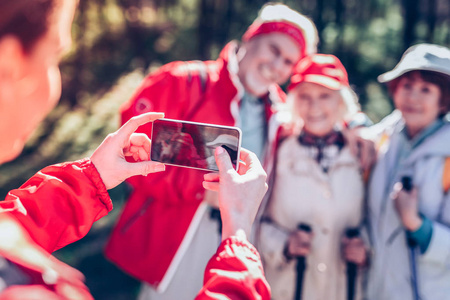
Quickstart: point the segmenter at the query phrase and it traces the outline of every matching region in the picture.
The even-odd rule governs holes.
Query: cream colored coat
[[[297,224],[302,222],[310,225],[314,233],[311,253],[307,258],[307,268],[305,272],[303,287],[303,300],[342,300],[346,299],[346,265],[342,258],[341,248],[341,240],[347,228],[359,226],[362,220],[363,204],[363,183],[357,160],[351,154],[348,148],[344,147],[328,173],[324,173],[316,162],[308,157],[305,147],[299,144],[296,137],[291,137],[281,144],[279,151],[273,190],[265,212],[276,224],[262,223],[259,232],[257,244],[263,259],[266,276],[271,287],[273,299],[278,300],[293,299],[295,291],[296,279],[296,260],[286,261],[283,252],[289,233],[297,228]],[[359,278],[357,288],[357,295],[356,299],[360,299],[361,287]]]

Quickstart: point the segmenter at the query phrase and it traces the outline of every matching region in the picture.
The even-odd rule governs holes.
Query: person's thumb
[[[219,169],[219,173],[225,173],[229,171],[229,170],[233,170],[233,166],[231,162],[231,160],[227,152],[224,148],[218,146],[215,150],[215,157],[217,165]]]
[[[164,164],[151,161],[142,161],[144,162],[128,163],[128,171],[129,177],[137,175],[142,175],[146,176],[147,174],[165,171],[165,166]]]

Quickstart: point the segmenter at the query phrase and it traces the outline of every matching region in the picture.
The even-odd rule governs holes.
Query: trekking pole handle
[[[404,176],[401,178],[401,182],[404,190],[409,192],[410,191],[412,190],[413,186],[412,178],[409,176]]]
[[[298,256],[297,259],[297,264],[296,268],[297,274],[297,281],[294,300],[300,300],[302,295],[302,290],[304,273],[306,268],[306,257],[304,256]],[[297,225],[297,229],[303,231],[310,233],[312,230],[311,226],[305,223],[301,223]]]
[[[347,300],[353,300],[355,295],[355,290],[357,274],[357,264],[353,262],[348,262],[346,263],[347,271]],[[345,234],[348,239],[359,237],[360,233],[358,228],[350,228],[348,229],[347,229]]]

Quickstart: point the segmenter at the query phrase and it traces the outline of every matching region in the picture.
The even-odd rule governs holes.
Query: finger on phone
[[[125,138],[128,139],[140,126],[149,122],[151,122],[164,117],[164,113],[152,112],[148,113],[147,113],[136,116],[127,121],[123,126],[116,131],[116,134],[120,136],[125,139]]]
[[[217,147],[215,150],[215,157],[217,165],[219,169],[219,173],[221,174],[222,173],[227,172],[231,169],[234,170],[231,161],[230,157],[225,149],[221,147]]]
[[[139,153],[139,157],[141,161],[145,161],[149,160],[149,153],[143,148],[139,148],[138,153]]]
[[[214,182],[219,181],[219,177],[220,178],[218,173],[208,173],[204,175],[204,179],[205,181]]]
[[[252,164],[256,164],[259,166],[261,166],[256,154],[244,148],[241,148],[240,155],[240,159],[249,169]]]
[[[138,147],[136,146],[131,146],[128,151],[128,152],[133,154],[137,152],[138,152]]]
[[[248,165],[241,161],[239,161],[238,174],[242,175],[246,174],[249,168],[249,166]]]
[[[240,160],[246,164],[250,164],[251,160],[250,157],[250,153],[252,153],[252,152],[242,147],[241,146],[240,153]]]
[[[134,160],[135,161],[139,161],[139,156],[137,152],[133,152],[132,156]]]
[[[142,147],[148,152],[150,152],[151,145],[151,141],[147,135],[142,133],[133,133],[131,136],[131,145],[133,146],[137,146]]]
[[[213,182],[203,181],[203,186],[205,189],[217,192],[219,191],[219,186],[220,188],[219,182]]]
[[[128,176],[143,175],[145,176],[151,173],[153,173],[165,171],[165,166],[164,164],[150,161],[144,161],[140,162],[134,163],[129,163],[127,169],[127,174]]]

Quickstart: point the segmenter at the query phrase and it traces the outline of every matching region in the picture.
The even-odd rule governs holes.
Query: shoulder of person
[[[204,69],[205,71],[209,62],[205,62],[198,60],[194,61],[173,61],[158,67],[150,67],[146,76],[144,80],[149,80],[158,77],[172,77],[175,79],[187,78],[190,75],[198,74]]]
[[[379,122],[373,126],[369,127],[370,130],[378,135],[385,133],[387,134],[392,133],[392,132],[399,124],[403,123],[402,115],[400,111],[399,110],[395,110],[386,116]]]
[[[388,115],[376,124],[368,127],[358,128],[358,135],[364,139],[373,141],[377,150],[378,150],[387,143],[392,135],[396,130],[396,128],[402,124],[402,120],[401,111],[395,110],[390,114]]]
[[[211,72],[212,73],[219,68],[217,68],[216,61],[208,60],[209,61],[194,60],[189,61],[178,61],[172,62],[160,67],[159,72],[164,73],[168,75],[180,78],[180,77],[189,79],[193,77],[198,76],[207,78]]]

